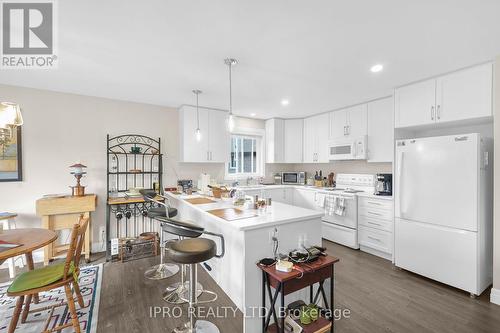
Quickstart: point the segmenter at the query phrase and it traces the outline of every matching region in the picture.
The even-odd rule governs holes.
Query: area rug
[[[95,333],[97,330],[97,325],[103,269],[103,265],[82,267],[79,279],[79,284],[82,295],[84,299],[85,307],[81,309],[76,302],[77,312],[82,332],[89,333]],[[7,296],[6,292],[11,282],[0,285],[0,333],[7,332],[14,308],[16,300]],[[21,324],[20,319],[15,332],[18,333],[38,333],[42,332],[50,310],[47,310],[42,312],[30,313],[25,324]],[[39,294],[40,301],[39,304],[32,304],[31,309],[48,306],[66,301],[64,288],[60,288]],[[71,321],[68,305],[57,307],[51,317],[50,323],[48,328],[53,328],[59,325],[67,323]],[[66,333],[75,332],[71,326],[59,332]]]

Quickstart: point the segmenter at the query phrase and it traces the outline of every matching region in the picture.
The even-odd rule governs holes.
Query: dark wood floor
[[[139,333],[150,332],[171,332],[176,327],[186,321],[186,306],[181,306],[183,314],[180,318],[165,317],[161,315],[150,317],[151,307],[169,307],[170,313],[178,316],[178,309],[174,309],[162,300],[162,293],[167,286],[179,280],[179,274],[172,278],[159,281],[146,280],[143,275],[145,270],[158,262],[156,258],[149,258],[125,263],[109,263],[105,264],[99,315],[98,333],[112,333],[135,332]],[[211,308],[215,311],[224,307],[235,307],[232,302],[203,269],[199,267],[199,280],[207,290],[215,291],[219,296],[215,302],[206,304],[207,308]],[[238,311],[235,317],[224,319],[210,318],[220,329],[221,333],[230,333],[243,332],[243,320],[242,313]],[[230,310],[228,314],[234,314]]]
[[[336,322],[336,333],[414,332],[459,333],[500,332],[500,306],[489,303],[489,291],[476,299],[471,299],[467,293],[446,286],[405,271],[395,269],[390,262],[363,252],[357,251],[325,241],[328,252],[340,258],[341,262],[336,267],[336,308],[349,309],[351,313],[350,318],[344,318]],[[173,280],[149,281],[143,278],[143,271],[154,263],[156,259],[144,259],[123,264],[119,263],[109,263],[105,264],[99,316],[98,333],[131,332],[168,332],[185,319],[150,318],[150,307],[167,305],[161,298],[162,291]],[[235,318],[213,319],[223,333],[242,333],[242,315],[239,311]],[[234,306],[230,300],[209,277],[204,270],[200,269],[200,280],[206,288],[217,292],[220,297],[212,306]],[[0,275],[1,282],[7,280],[5,270]],[[102,258],[94,256],[101,263]]]

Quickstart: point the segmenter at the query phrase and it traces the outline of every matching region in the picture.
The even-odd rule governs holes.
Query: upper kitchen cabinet
[[[383,99],[371,102],[367,104],[367,111],[368,155],[368,162],[393,162],[393,115],[394,101],[392,97]]]
[[[207,110],[208,112],[209,129],[208,133],[209,155],[210,159],[209,162],[220,163],[226,163],[229,159],[230,136],[227,127],[227,119],[228,115],[227,112],[214,110]]]
[[[303,135],[304,119],[288,119],[284,121],[284,163],[303,163]]]
[[[395,127],[400,128],[473,119],[492,117],[493,64],[486,64],[459,71],[434,79],[395,89]]]
[[[329,136],[329,114],[325,113],[316,116],[310,117],[304,119],[304,136],[303,140],[304,158],[303,163],[325,163],[329,162],[328,146]]]
[[[275,118],[267,120],[265,123],[266,139],[266,163],[284,163],[284,124],[285,121],[282,119],[278,119]]]
[[[180,162],[215,163],[222,163],[226,162],[228,158],[229,136],[226,126],[226,119],[227,113],[223,111],[199,108],[199,125],[202,137],[200,141],[196,140],[195,132],[198,125],[196,108],[189,106],[182,106],[179,110],[180,151]]]
[[[272,118],[266,121],[266,163],[302,163],[303,157],[303,119],[286,119],[288,120]]]
[[[436,84],[435,80],[430,80],[399,88],[395,90],[395,115],[396,127],[408,127],[428,124],[434,122],[435,106],[435,98]]]
[[[493,77],[493,68],[492,64],[487,64],[475,67],[450,74],[437,79],[436,84],[436,121],[445,122],[476,118],[480,118],[492,116],[492,99]]]
[[[365,104],[359,105],[336,111],[330,112],[330,139],[336,139],[344,137],[350,137],[355,138],[367,135],[367,105]]]

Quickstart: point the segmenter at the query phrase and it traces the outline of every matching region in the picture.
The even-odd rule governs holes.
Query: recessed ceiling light
[[[281,102],[282,105],[285,106],[289,105],[289,100],[287,99],[282,99]]]
[[[383,70],[383,65],[381,64],[377,64],[373,66],[370,69],[371,72],[375,73],[379,72]]]
[[[256,115],[256,113],[251,113],[250,115],[251,117],[255,117]]]

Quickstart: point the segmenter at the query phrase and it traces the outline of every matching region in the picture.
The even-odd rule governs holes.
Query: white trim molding
[[[490,302],[495,304],[500,305],[500,289],[498,289],[492,288],[491,291],[490,298]]]

